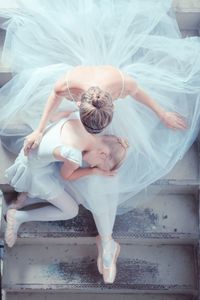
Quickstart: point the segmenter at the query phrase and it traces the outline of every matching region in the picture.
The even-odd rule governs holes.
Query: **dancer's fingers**
[[[40,142],[36,141],[32,144],[31,149],[34,149],[38,147],[39,143]]]
[[[181,123],[186,125],[186,121],[182,118],[178,117],[180,118],[177,118],[177,122]]]
[[[177,120],[177,122],[183,124],[186,128],[187,126],[187,124],[186,119],[177,113],[175,113]]]
[[[27,143],[26,145],[25,143],[24,150],[24,154],[27,156],[32,147],[33,143]]]
[[[187,125],[183,122],[178,122],[178,124],[179,128],[186,129],[187,127]]]
[[[176,127],[182,129],[186,129],[187,128],[187,124],[182,120],[177,120],[176,125]]]

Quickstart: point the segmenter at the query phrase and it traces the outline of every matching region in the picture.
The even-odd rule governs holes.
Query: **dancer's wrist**
[[[164,121],[165,116],[166,112],[164,109],[158,109],[160,110],[156,113],[158,117],[159,117],[161,121]]]
[[[44,133],[44,128],[41,128],[39,127],[35,129],[35,132],[39,132],[37,133],[42,134]]]

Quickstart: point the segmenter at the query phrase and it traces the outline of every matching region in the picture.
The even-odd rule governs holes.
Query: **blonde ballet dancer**
[[[89,175],[114,176],[124,159],[128,145],[124,139],[112,135],[100,136],[93,135],[87,132],[80,121],[79,112],[72,112],[67,118],[60,119],[57,123],[51,125],[46,129],[42,140],[39,147],[30,151],[27,157],[22,149],[15,162],[5,173],[8,178],[10,183],[17,191],[22,193],[18,198],[15,208],[9,208],[6,215],[7,225],[5,235],[5,241],[10,248],[15,244],[17,237],[17,231],[22,223],[30,221],[41,221],[64,220],[70,219],[74,217],[78,214],[78,204],[70,195],[65,184],[66,181],[73,181]],[[112,233],[116,212],[115,208],[110,211],[108,205],[108,210],[102,214],[94,213],[94,218],[99,234],[96,241],[98,246],[99,252],[97,263],[99,271],[103,276],[105,283],[111,283],[114,281],[116,274],[116,261],[120,251],[120,245],[112,239]],[[22,208],[27,196],[32,197],[36,197],[49,201],[53,206],[44,207],[26,211],[21,211],[16,209]],[[83,162],[87,165],[83,169]]]

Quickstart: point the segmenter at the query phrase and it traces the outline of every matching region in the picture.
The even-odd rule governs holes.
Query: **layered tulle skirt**
[[[28,196],[34,198],[40,198],[43,200],[49,200],[57,198],[59,196],[63,195],[64,189],[63,185],[61,184],[59,171],[58,168],[58,164],[54,163],[55,162],[49,163],[40,161],[36,158],[32,158],[25,156],[22,149],[18,155],[13,165],[8,168],[5,173],[5,176],[8,180],[11,186],[18,192],[27,192]]]
[[[131,76],[137,81],[138,85],[148,92],[165,110],[178,112],[187,120],[188,128],[183,131],[167,129],[151,110],[129,96],[115,101],[115,107],[114,118],[111,124],[102,134],[113,134],[127,138],[130,145],[125,161],[118,171],[116,176],[112,178],[97,176],[88,176],[75,181],[63,182],[63,186],[78,199],[82,199],[86,206],[93,211],[106,210],[108,205],[118,205],[121,209],[126,206],[131,207],[135,205],[138,193],[142,191],[155,181],[169,172],[180,158],[182,158],[197,136],[200,122],[200,39],[196,37],[182,39],[171,8],[171,0],[152,0],[84,0],[30,1],[20,1],[19,9],[2,13],[8,20],[4,25],[7,31],[3,55],[3,59],[10,67],[14,76],[0,91],[0,111],[1,135],[17,135],[19,131],[24,134],[37,127],[40,118],[47,99],[57,80],[70,69],[78,65],[100,65],[107,64],[115,66]],[[75,104],[63,99],[63,105],[60,109],[67,109]]]

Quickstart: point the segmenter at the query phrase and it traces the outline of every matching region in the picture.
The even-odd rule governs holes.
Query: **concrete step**
[[[200,28],[200,1],[198,0],[173,0],[173,8],[175,12],[178,24],[180,29],[183,30],[199,30]]]
[[[68,291],[72,292],[115,293],[161,293],[184,294],[197,295],[196,269],[195,265],[196,255],[194,246],[172,245],[161,245],[157,246],[139,245],[123,245],[118,263],[118,272],[115,283],[110,285],[105,285],[96,267],[96,259],[97,253],[96,246],[92,245],[66,245],[58,244],[32,245],[18,245],[11,249],[6,249],[6,254],[4,258],[3,279],[2,286],[5,291],[20,292],[29,292]]]
[[[114,236],[122,243],[149,243],[153,244],[166,243],[196,244],[198,241],[198,202],[194,194],[162,194],[156,196],[149,201],[144,201],[145,203],[134,208],[125,214],[117,216],[114,228]],[[90,212],[81,206],[78,217],[65,221],[43,222],[29,222],[22,225],[19,230],[17,243],[21,244],[34,243],[32,244],[50,242],[55,244],[61,242],[71,244],[75,243],[86,244],[93,242],[93,237],[97,235],[96,227]],[[1,235],[3,239],[5,227],[5,221],[3,220]]]
[[[58,293],[20,293],[16,295],[16,293],[7,293],[7,294],[4,300],[57,300],[59,296],[59,300],[103,300],[101,299],[110,300],[123,300],[121,299],[130,300],[195,300],[193,296],[187,295],[171,295],[153,294],[155,295],[148,294],[144,294],[142,295],[138,294],[134,294],[134,298],[133,299],[133,294],[121,295],[123,294],[91,294],[78,294],[64,293],[60,292]]]
[[[199,35],[199,30],[181,30],[181,33],[183,38],[188,37],[200,36]]]

